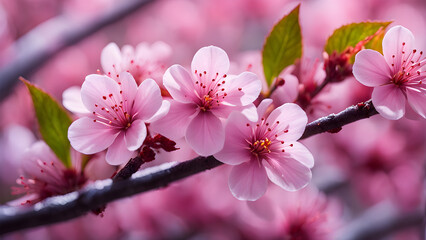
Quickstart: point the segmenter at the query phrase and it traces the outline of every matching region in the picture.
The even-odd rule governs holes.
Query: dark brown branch
[[[338,132],[343,126],[356,121],[363,119],[368,118],[374,115],[378,114],[370,99],[369,101],[352,106],[337,114],[331,114],[325,117],[316,120],[308,124],[303,135],[302,135],[301,139],[307,138],[314,135],[321,133],[328,132]]]
[[[0,207],[0,234],[3,234],[28,228],[50,224],[75,218],[83,215],[92,210],[100,208],[106,204],[115,200],[162,187],[181,179],[218,166],[223,165],[212,156],[208,157],[199,157],[176,165],[167,169],[163,170],[144,176],[133,176],[132,178],[114,182],[110,180],[99,181],[89,186],[82,190],[65,195],[50,198],[33,206],[24,208],[10,207]],[[377,113],[369,100],[367,103],[350,107],[338,114],[333,114],[308,124],[302,138],[306,138],[320,133],[329,131],[355,121],[369,117]]]
[[[62,196],[53,197],[30,207],[0,207],[0,234],[11,232],[32,227],[44,225],[69,220],[83,215],[106,204],[115,200],[133,195],[137,193],[144,192],[166,186],[173,182],[206,170],[214,168],[222,164],[213,157],[209,157],[198,157],[192,160],[186,161],[164,170],[159,171],[145,176],[137,176],[132,178],[114,182],[110,179],[99,181],[77,192],[73,192]]]
[[[19,75],[28,78],[28,75],[41,66],[48,60],[67,47],[77,43],[106,26],[111,24],[125,17],[134,12],[154,0],[127,0],[120,4],[116,4],[113,9],[85,22],[77,21],[73,19],[62,16],[53,18],[42,24],[21,38],[12,46],[13,50],[13,54],[4,54],[0,57],[4,59],[11,57],[9,55],[15,56],[8,63],[0,69],[0,100],[6,97],[17,82]]]

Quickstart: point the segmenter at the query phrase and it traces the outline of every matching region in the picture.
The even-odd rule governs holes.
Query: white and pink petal
[[[271,113],[266,120],[271,126],[277,122],[280,122],[275,128],[275,130],[278,134],[278,139],[285,141],[295,141],[299,139],[303,134],[304,130],[305,130],[308,119],[306,114],[297,104],[291,103],[286,103],[275,109]]]
[[[407,100],[412,109],[419,115],[424,118],[426,118],[426,88],[417,88],[407,87],[406,90]]]
[[[224,98],[224,101],[232,105],[243,106],[247,105],[251,103],[256,100],[259,95],[261,90],[262,84],[256,74],[249,72],[244,72],[239,75],[230,77],[230,79],[226,79],[225,89],[227,94],[226,98]]]
[[[236,198],[240,200],[255,201],[265,194],[268,184],[268,180],[267,175],[263,166],[258,161],[252,160],[252,161],[241,164],[233,167],[230,174],[228,184],[230,188],[231,192]]]
[[[93,154],[101,151],[109,147],[114,141],[116,137],[119,133],[119,130],[108,127],[98,122],[94,122],[92,118],[84,117],[73,122],[70,126],[68,130],[68,138],[70,141],[72,147],[78,151],[85,154]]]
[[[65,90],[62,95],[62,102],[65,108],[72,112],[76,114],[86,114],[90,113],[84,105],[81,98],[81,88],[77,86],[73,86]]]
[[[389,65],[394,64],[395,70],[398,71],[400,70],[404,56],[406,57],[413,50],[414,44],[414,36],[411,31],[404,27],[399,25],[395,26],[388,30],[384,37],[382,43],[383,53],[385,59]]]
[[[136,120],[132,122],[130,127],[125,131],[125,135],[124,137],[127,148],[131,151],[134,151],[141,147],[141,146],[145,139],[147,135],[147,130],[144,121],[140,120]]]
[[[109,109],[111,104],[111,100],[114,102],[121,102],[120,91],[120,87],[116,81],[108,77],[103,75],[91,74],[86,77],[82,85],[81,92],[81,98],[84,105],[90,112],[96,112],[100,113],[102,107]]]
[[[196,99],[194,82],[191,76],[186,69],[179,65],[174,65],[169,67],[164,74],[163,79],[163,84],[174,100],[184,103],[194,102]]]
[[[204,156],[212,155],[220,151],[223,147],[225,140],[225,133],[223,125],[220,119],[215,116],[215,115],[208,111],[204,112],[201,111],[193,118],[189,124],[185,134],[186,139],[188,143],[193,149],[197,154]]]
[[[154,122],[166,116],[168,113],[170,109],[170,101],[166,100],[163,100],[160,109],[150,118],[145,121],[145,122],[150,123]]]
[[[128,150],[128,148],[126,145],[125,136],[124,132],[121,132],[116,138],[114,142],[109,147],[105,156],[106,162],[112,165],[120,165],[128,162],[129,160],[137,155],[137,152],[135,151]]]
[[[310,182],[312,175],[310,168],[298,161],[294,159],[287,157],[283,155],[276,155],[275,158],[271,158],[263,162],[269,179],[274,183],[285,190],[290,191],[296,191],[306,186]]]
[[[311,169],[314,165],[314,160],[313,156],[309,150],[302,144],[298,142],[288,142],[290,143],[285,143],[286,147],[285,148],[285,153],[290,155],[288,156],[298,161]]]
[[[132,110],[132,114],[138,119],[146,120],[150,118],[159,110],[162,105],[163,99],[162,101],[161,91],[159,87],[156,82],[152,79],[147,79],[142,82],[137,90]]]
[[[249,149],[248,150],[249,145],[246,141],[250,136],[252,129],[253,122],[248,121],[248,119],[242,114],[238,112],[233,112],[230,116],[226,123],[225,130],[226,134],[225,143],[221,151],[214,155],[218,160],[226,164],[232,165],[236,165],[240,164],[244,162],[250,161],[252,155]],[[248,127],[247,124],[252,124]]]
[[[199,49],[195,54],[193,59],[191,65],[192,74],[196,75],[200,74],[208,80],[214,79],[218,76],[221,77],[227,73],[229,69],[230,65],[228,56],[224,50],[218,47],[214,46],[209,46]],[[203,74],[205,70],[206,74]],[[197,71],[197,73],[194,72]]]
[[[389,84],[383,86],[375,87],[372,93],[372,101],[374,106],[381,116],[391,120],[395,120],[399,119],[404,116],[405,110],[406,99],[403,93],[399,87],[393,84]]]
[[[359,52],[355,57],[355,61],[353,67],[353,74],[356,79],[362,84],[366,86],[373,87],[388,83],[391,81],[391,70],[388,64],[385,60],[383,56],[378,52],[370,49],[366,49]]]
[[[114,76],[121,71],[121,66],[122,58],[120,50],[118,46],[114,43],[110,43],[102,50],[101,55],[101,65],[105,74],[112,76]]]
[[[119,77],[118,82],[120,89],[120,93],[123,97],[123,98],[128,100],[127,103],[128,104],[131,104],[135,98],[138,90],[138,87],[135,80],[131,74],[127,72],[123,72],[119,74]],[[132,106],[131,105],[128,107],[130,108]]]
[[[190,103],[182,103],[174,100],[170,100],[170,108],[167,114],[163,117],[151,123],[150,127],[153,131],[161,134],[173,140],[176,140],[184,137],[188,126],[194,116],[197,112],[197,105]]]

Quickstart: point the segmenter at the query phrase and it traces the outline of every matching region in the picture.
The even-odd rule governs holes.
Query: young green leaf
[[[302,39],[299,21],[299,11],[300,5],[299,5],[287,15],[282,18],[273,28],[271,32],[265,41],[262,54],[262,61],[265,78],[269,86],[273,83],[274,79],[281,73],[284,68],[294,63],[295,60],[301,57],[302,53]]]
[[[354,23],[343,26],[334,31],[334,32],[328,39],[324,49],[330,56],[333,52],[342,53],[349,47],[355,47],[359,42],[367,40],[365,47],[370,47],[374,50],[381,51],[381,41],[384,35],[380,32],[377,32],[381,29],[383,30],[392,22],[362,22],[360,23]],[[368,45],[368,42],[376,43],[379,42],[380,44],[372,44]],[[371,40],[367,38],[372,37]]]
[[[70,143],[67,137],[68,128],[72,121],[64,109],[48,94],[39,88],[22,78],[21,79],[27,87],[32,98],[39,126],[39,129],[43,139],[56,155],[67,167],[71,167]]]

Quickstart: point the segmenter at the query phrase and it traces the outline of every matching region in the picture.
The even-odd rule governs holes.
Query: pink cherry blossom
[[[200,49],[195,55],[191,65],[192,73],[188,72],[186,69],[179,65],[174,65],[167,69],[163,79],[165,87],[173,98],[168,115],[157,122],[153,123],[152,127],[163,135],[173,139],[177,139],[185,136],[187,142],[198,154],[206,156],[216,153],[222,149],[225,139],[225,133],[222,120],[227,119],[229,115],[232,111],[238,111],[246,113],[250,118],[257,119],[255,108],[252,103],[259,95],[261,88],[261,83],[255,74],[248,72],[244,72],[237,76],[228,76],[229,60],[225,51],[220,48],[213,46],[208,46]]]
[[[281,195],[276,195],[274,199],[280,206],[283,212],[283,217],[279,220],[281,227],[279,235],[287,239],[301,239],[318,240],[335,239],[335,233],[343,226],[342,217],[343,208],[342,205],[337,199],[329,198],[321,192],[314,188],[306,188],[300,191],[292,193],[288,193]]]
[[[307,121],[306,113],[296,104],[288,103],[277,108],[267,115],[267,110],[273,102],[269,99],[264,99],[257,109],[259,117],[262,116],[257,122],[251,122],[243,115],[237,112],[233,113],[228,120],[226,126],[226,138],[224,148],[218,153],[214,155],[218,160],[230,165],[235,165],[230,173],[229,182],[229,186],[234,196],[241,200],[248,200],[253,201],[258,199],[265,193],[268,183],[268,178],[274,183],[284,189],[290,191],[295,191],[302,188],[308,184],[311,178],[311,169],[314,164],[314,160],[309,150],[297,141],[303,134]]]
[[[19,187],[13,187],[13,194],[27,194],[23,197],[10,203],[11,205],[18,204],[33,204],[51,196],[62,195],[78,189],[87,181],[87,179],[81,170],[81,157],[79,153],[72,151],[72,168],[66,168],[63,163],[59,160],[43,140],[35,143],[24,153],[20,162],[20,168],[22,172],[22,176],[15,181],[21,186]]]
[[[108,148],[106,155],[106,160],[109,164],[116,165],[124,163],[136,154],[136,150],[140,148],[147,134],[147,131],[145,123],[159,111],[162,105],[162,99],[160,89],[153,79],[144,80],[138,88],[133,77],[128,72],[124,72],[119,75],[118,82],[104,75],[90,75],[86,77],[81,89],[81,99],[84,105],[91,113],[73,122],[70,127],[68,133],[68,137],[72,145],[76,150],[86,154],[93,154]]]
[[[152,78],[157,81],[158,84],[161,84],[160,80],[165,69],[165,65],[171,54],[171,50],[170,46],[163,42],[156,42],[151,45],[147,43],[143,42],[137,45],[136,49],[129,45],[126,45],[120,50],[115,43],[110,43],[102,50],[101,57],[101,64],[105,74],[114,79],[122,72],[126,71],[132,74],[138,84],[147,78]]]
[[[388,31],[383,40],[383,55],[376,51],[367,49],[360,52],[356,55],[353,71],[355,78],[364,85],[374,88],[372,95],[372,100],[375,107],[380,114],[385,118],[393,120],[400,119],[405,113],[413,110],[422,117],[426,119],[426,73],[423,68],[426,64],[426,59],[421,51],[414,50],[414,37],[409,30],[401,26],[395,26]]]

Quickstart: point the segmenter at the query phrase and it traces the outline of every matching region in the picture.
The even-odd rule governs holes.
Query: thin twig
[[[22,37],[11,47],[12,51],[8,51],[0,58],[9,58],[13,55],[13,59],[9,60],[7,64],[0,69],[0,100],[4,99],[11,92],[11,90],[17,82],[19,75],[28,78],[28,75],[41,66],[48,60],[67,47],[77,43],[106,26],[111,24],[127,16],[154,0],[128,0],[120,4],[116,4],[113,9],[88,20],[84,22],[77,19],[63,16],[59,16],[49,20],[36,28]]]
[[[207,157],[199,157],[153,173],[145,176],[133,176],[132,178],[114,182],[110,179],[96,182],[82,190],[65,195],[49,198],[41,202],[29,207],[0,207],[0,234],[3,234],[24,229],[68,220],[81,216],[94,209],[98,209],[108,203],[118,199],[166,186],[176,181],[187,177],[216,167],[223,164],[211,156]],[[321,118],[307,125],[305,132],[302,138],[306,138],[324,132],[331,131],[337,127],[341,127],[349,123],[369,117],[377,113],[370,101],[350,107],[336,115],[332,114],[327,117]]]

